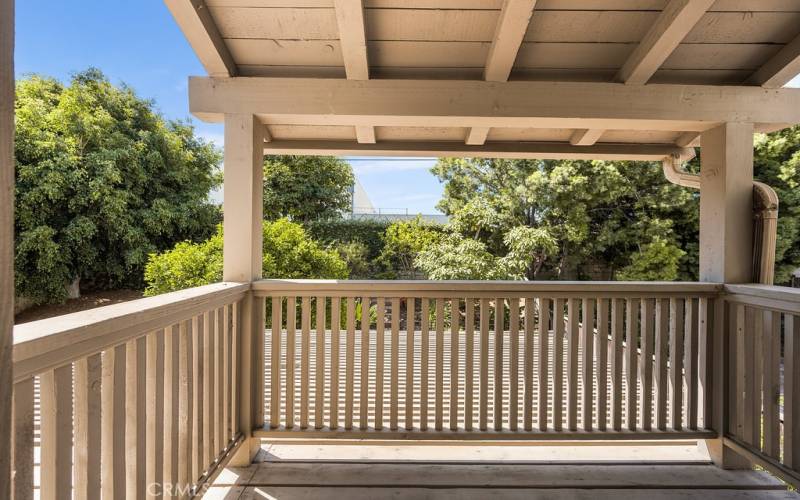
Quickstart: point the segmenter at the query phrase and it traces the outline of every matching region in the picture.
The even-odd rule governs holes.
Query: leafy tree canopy
[[[263,221],[263,277],[268,278],[317,278],[344,279],[348,277],[347,265],[335,251],[323,249],[313,239],[309,238],[302,226],[283,218],[276,221]],[[218,225],[216,234],[203,243],[180,242],[173,249],[159,254],[151,254],[145,269],[146,295],[153,295],[221,281],[223,268],[223,226]]]
[[[418,216],[415,220],[397,221],[388,226],[383,236],[384,245],[380,257],[385,266],[396,274],[395,278],[400,277],[407,279],[414,279],[417,269],[415,262],[417,255],[438,242],[441,236],[441,227],[433,224],[427,224]]]
[[[453,274],[464,261],[484,262],[492,255],[498,270],[487,274],[516,279],[571,278],[597,278],[592,273],[594,268],[617,270],[625,267],[627,279],[673,279],[678,276],[690,279],[696,276],[696,267],[683,249],[697,242],[697,194],[666,182],[659,164],[635,162],[507,160],[503,159],[441,159],[431,171],[445,184],[444,195],[438,207],[451,216],[451,230],[458,235],[443,241],[444,247],[420,255],[420,264],[431,276]],[[446,255],[452,251],[461,252],[458,257]]]
[[[216,169],[220,159],[219,152],[210,144],[196,137],[192,127],[184,123],[164,120],[154,108],[153,102],[139,98],[130,88],[113,86],[99,70],[91,69],[74,76],[68,86],[46,77],[34,76],[18,81],[16,87],[16,186],[15,241],[16,293],[39,303],[64,299],[66,285],[77,277],[91,287],[140,286],[143,268],[149,254],[172,247],[177,241],[209,237],[218,219],[218,209],[208,202],[208,192],[218,182]]]
[[[284,217],[303,223],[323,219],[336,219],[341,217],[341,213],[351,208],[352,190],[354,178],[351,166],[343,160],[333,157],[299,156],[267,156],[264,163],[264,216],[268,221]]]

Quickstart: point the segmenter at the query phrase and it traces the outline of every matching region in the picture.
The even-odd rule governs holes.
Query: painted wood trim
[[[334,7],[339,34],[341,48],[347,78],[354,80],[369,80],[369,70],[365,28],[363,4],[362,0],[334,0]]]
[[[776,54],[757,70],[753,74],[748,80],[749,83],[767,88],[779,88],[785,85],[800,73],[800,35],[799,35],[786,45]]]
[[[654,24],[620,70],[616,79],[627,84],[645,84],[658,69],[716,0],[670,0],[661,13]]]
[[[495,32],[484,69],[484,80],[498,82],[507,81],[514,65],[518,51],[524,38],[530,22],[536,2],[536,0],[504,0]]]
[[[216,25],[204,0],[165,0],[165,3],[209,75],[214,76],[224,76],[229,77],[237,75],[237,67],[225,43],[218,30]]]

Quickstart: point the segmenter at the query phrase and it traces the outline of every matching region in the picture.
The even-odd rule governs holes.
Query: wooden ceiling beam
[[[648,32],[617,74],[616,81],[628,84],[645,84],[659,68],[716,0],[670,0]]]
[[[698,132],[685,132],[678,137],[675,141],[675,144],[680,147],[696,147],[700,145],[700,138],[701,134]]]
[[[570,144],[577,146],[590,146],[595,144],[600,138],[605,131],[606,130],[594,129],[579,129],[574,131],[570,139]]]
[[[221,36],[204,0],[165,0],[165,3],[207,72],[211,77],[228,77],[237,75],[237,67],[224,41]]]
[[[522,43],[535,7],[536,0],[504,0],[500,15],[484,69],[484,80],[501,82],[507,81],[512,69],[519,49]]]
[[[749,78],[749,83],[762,86],[768,88],[779,88],[785,85],[800,73],[800,35],[798,35],[762,66]]]
[[[334,0],[334,8],[336,16],[342,54],[344,62],[346,77],[353,80],[369,80],[369,70],[365,29],[364,12],[362,0]]]
[[[371,126],[355,126],[357,142],[361,144],[376,144],[376,139],[375,128]]]
[[[203,120],[220,121],[225,113],[254,113],[266,124],[453,127],[514,127],[590,129],[704,131],[724,122],[747,122],[756,124],[758,129],[780,128],[800,121],[800,89],[766,89],[750,86],[649,85],[633,86],[611,83],[563,82],[496,82],[428,80],[373,80],[361,81],[330,79],[281,78],[222,78],[194,77],[189,79],[190,111]]]
[[[513,68],[519,49],[522,43],[535,7],[536,0],[504,0],[496,27],[494,36],[484,68],[484,80],[489,81],[503,82],[507,81]],[[488,127],[480,127],[469,130],[465,143],[469,145],[479,145],[485,143],[489,131]]]
[[[671,145],[608,144],[604,143],[588,146],[574,146],[567,143],[533,142],[493,142],[478,146],[468,146],[456,141],[442,142],[409,141],[383,142],[376,144],[361,144],[350,141],[302,140],[281,140],[265,143],[265,154],[326,155],[409,156],[468,157],[533,159],[581,159],[659,161],[674,155],[680,156],[689,155],[691,151]]]

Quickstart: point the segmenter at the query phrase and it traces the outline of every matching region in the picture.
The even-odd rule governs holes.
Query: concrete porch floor
[[[694,442],[644,443],[634,445],[618,443],[548,443],[544,446],[525,443],[416,443],[306,440],[264,443],[252,466],[241,468],[228,467],[218,476],[203,498],[208,499],[370,499],[374,498],[413,499],[587,499],[624,498],[628,500],[691,499],[800,499],[797,493],[788,491],[783,483],[763,471],[726,471],[716,468]]]

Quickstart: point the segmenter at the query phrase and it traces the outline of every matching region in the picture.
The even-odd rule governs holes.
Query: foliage
[[[437,225],[426,223],[419,216],[415,219],[395,222],[386,228],[383,238],[384,245],[380,257],[381,261],[399,277],[412,279],[416,277],[417,266],[415,264],[415,259],[420,252],[437,243],[441,235],[441,227]]]
[[[361,219],[340,219],[336,220],[320,220],[308,222],[305,226],[310,236],[328,247],[337,249],[344,260],[350,264],[350,274],[355,278],[379,278],[386,277],[386,270],[384,264],[380,259],[384,244],[383,237],[385,231],[390,224],[389,221]],[[355,256],[356,246],[365,253],[360,257]],[[366,269],[362,268],[365,263]]]
[[[217,182],[216,169],[221,157],[212,145],[196,137],[191,126],[180,122],[167,122],[155,111],[153,102],[141,99],[127,86],[116,87],[98,70],[91,69],[73,76],[69,86],[39,75],[17,81],[16,88],[16,179],[15,243],[16,293],[37,303],[63,301],[66,284],[80,277],[84,286],[98,288],[129,286],[140,286],[143,268],[150,254],[172,247],[178,241],[208,238],[219,219],[218,209],[208,201],[208,193]]]
[[[501,260],[488,251],[486,245],[481,241],[471,238],[467,238],[456,232],[452,232],[444,236],[436,243],[419,253],[415,261],[416,265],[423,270],[429,279],[436,280],[494,280],[511,278]]]
[[[341,217],[342,212],[347,211],[351,208],[352,190],[354,178],[351,166],[346,161],[333,157],[295,156],[267,156],[264,163],[264,217],[269,220],[287,217],[294,221],[303,222],[324,219],[336,219]]]
[[[431,170],[445,184],[444,195],[438,207],[451,216],[451,230],[463,238],[470,238],[484,246],[461,242],[459,248],[476,252],[469,259],[485,262],[487,254],[497,258],[503,275],[514,278],[539,279],[548,277],[582,279],[591,267],[598,265],[613,270],[624,268],[629,279],[645,279],[647,271],[651,277],[659,268],[652,259],[666,255],[679,255],[677,263],[673,259],[657,278],[666,279],[675,274],[684,279],[696,278],[696,256],[680,256],[679,251],[697,240],[697,194],[666,182],[659,164],[635,162],[507,160],[503,159],[443,159]],[[441,251],[426,255],[428,268],[440,268],[447,262],[458,265],[454,259]],[[436,254],[442,258],[438,265],[429,260]],[[638,254],[637,265],[631,266],[634,254]]]
[[[268,278],[320,278],[343,279],[348,277],[346,264],[335,252],[321,248],[318,243],[309,237],[303,227],[284,218],[271,222],[263,221],[263,277]],[[177,244],[174,249],[160,254],[151,254],[145,270],[146,295],[153,295],[220,281],[222,276],[223,227],[219,224],[216,234],[207,241],[195,244],[186,242]]]
[[[686,253],[660,237],[655,237],[651,242],[643,246],[642,251],[632,255],[630,264],[616,274],[616,279],[630,281],[640,280],[649,281],[657,281],[661,280],[670,281],[677,279],[678,275],[678,265],[680,258]]]
[[[771,186],[777,192],[779,199],[779,212],[776,251],[775,284],[790,282],[792,272],[800,266],[800,125],[766,135],[756,134],[754,157],[754,174],[757,179]]]

